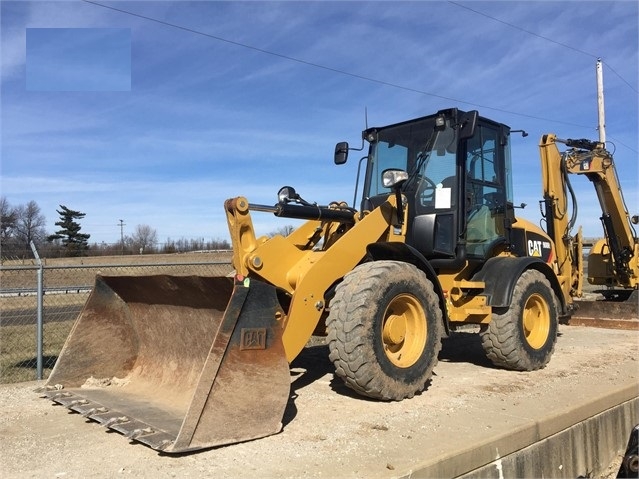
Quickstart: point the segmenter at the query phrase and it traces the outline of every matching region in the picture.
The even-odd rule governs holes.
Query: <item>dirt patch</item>
[[[81,388],[98,388],[117,387],[121,387],[125,386],[130,382],[126,379],[123,379],[115,377],[111,378],[102,378],[98,379],[91,376],[81,386]]]

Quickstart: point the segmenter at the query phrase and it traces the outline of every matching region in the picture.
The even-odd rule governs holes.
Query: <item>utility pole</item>
[[[121,255],[125,254],[124,253],[124,243],[123,230],[123,226],[125,226],[122,219],[120,219],[119,222],[120,222],[119,224],[121,231]]]
[[[605,144],[606,140],[605,125],[604,98],[603,85],[603,79],[602,60],[598,57],[596,64],[597,92],[598,114],[598,120],[599,142]]]

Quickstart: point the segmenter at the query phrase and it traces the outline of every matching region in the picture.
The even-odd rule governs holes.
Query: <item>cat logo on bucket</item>
[[[240,350],[255,350],[266,349],[266,328],[242,328],[241,333]]]
[[[550,243],[546,241],[536,240],[528,240],[528,255],[534,257],[543,257],[543,249],[550,249]]]

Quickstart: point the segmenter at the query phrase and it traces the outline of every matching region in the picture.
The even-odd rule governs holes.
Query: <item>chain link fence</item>
[[[116,264],[65,266],[0,266],[0,383],[29,381],[48,377],[54,365],[74,322],[91,292],[96,274],[119,276],[142,276],[163,274],[181,276],[225,276],[233,271],[229,260],[212,262],[144,264]]]

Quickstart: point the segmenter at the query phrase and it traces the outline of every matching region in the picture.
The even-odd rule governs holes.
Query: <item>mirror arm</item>
[[[398,225],[402,227],[404,220],[404,208],[401,191],[401,187],[404,183],[399,183],[395,188],[397,207]]]
[[[358,208],[356,207],[357,201],[358,187],[360,179],[361,168],[363,160],[368,159],[368,155],[367,155],[360,158],[357,171],[355,189],[353,203],[353,208]]]
[[[407,180],[403,180],[396,184],[393,188],[395,192],[396,198],[397,208],[398,226],[403,226],[404,222],[404,209],[405,207],[403,201],[403,196],[401,191],[403,187]]]

